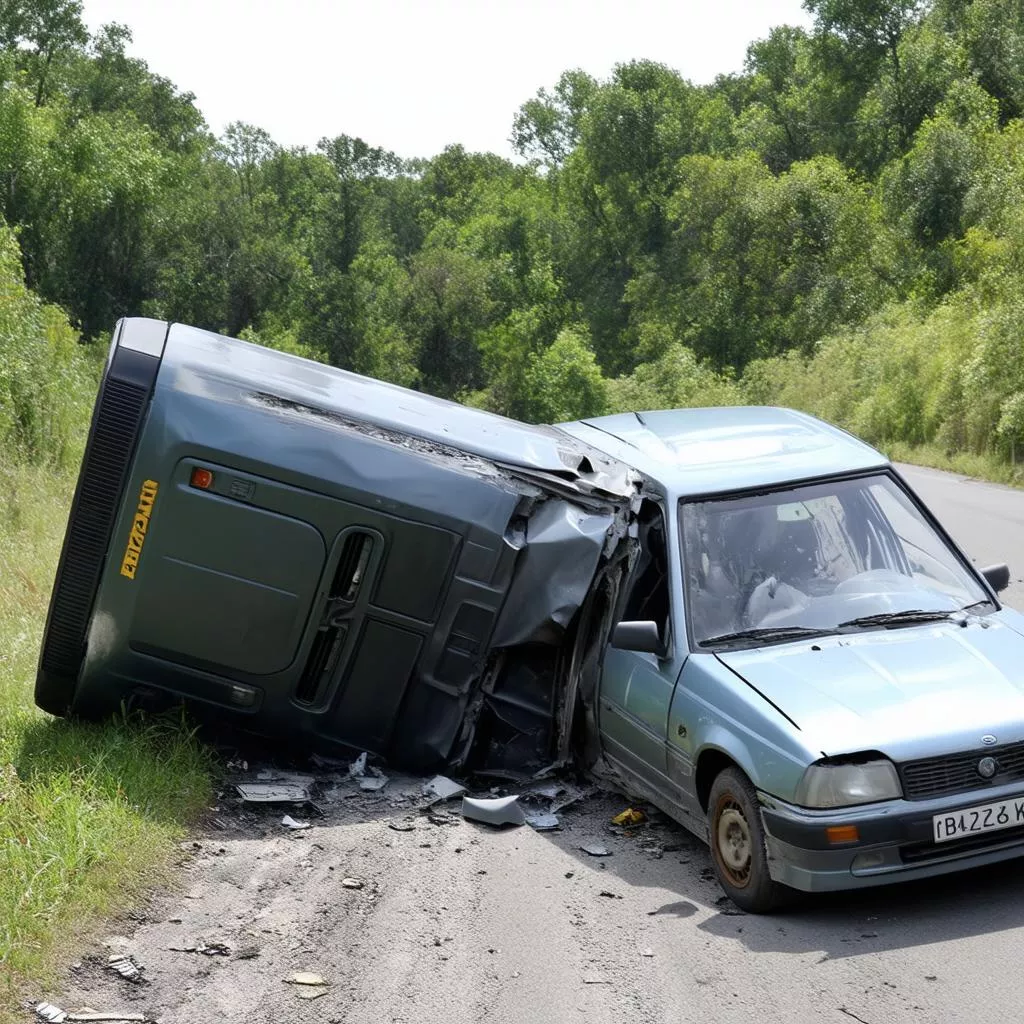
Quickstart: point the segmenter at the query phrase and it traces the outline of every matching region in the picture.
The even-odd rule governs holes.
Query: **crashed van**
[[[769,407],[648,411],[546,426],[528,425],[184,325],[131,317],[117,324],[98,396],[54,586],[39,661],[35,701],[51,714],[99,717],[122,705],[186,701],[200,716],[325,752],[369,751],[406,770],[486,773],[520,779],[573,761],[656,805],[709,844],[718,879],[735,902],[750,911],[770,911],[791,891],[841,890],[928,876],[1024,855],[1024,619],[997,599],[1010,580],[1005,564],[978,572],[884,456],[848,434],[803,414]]]

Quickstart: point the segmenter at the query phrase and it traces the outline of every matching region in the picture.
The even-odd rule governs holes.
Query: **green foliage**
[[[70,453],[77,451],[78,435],[87,419],[91,402],[90,369],[77,343],[77,337],[59,308],[43,303],[25,287],[17,241],[9,228],[0,225],[0,458],[8,467],[19,461],[65,466],[71,461]]]

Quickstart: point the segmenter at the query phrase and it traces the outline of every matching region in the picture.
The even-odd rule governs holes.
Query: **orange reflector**
[[[197,467],[193,469],[191,476],[191,485],[196,488],[205,489],[209,488],[213,481],[213,475],[211,471],[207,469]]]
[[[852,824],[845,826],[839,826],[829,827],[825,829],[827,839],[832,844],[855,842],[859,840],[859,835],[858,828]]]

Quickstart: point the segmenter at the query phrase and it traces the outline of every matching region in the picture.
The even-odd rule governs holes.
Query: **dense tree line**
[[[215,139],[191,97],[127,54],[129,28],[113,24],[90,36],[76,0],[0,0],[0,212],[17,234],[26,283],[46,301],[61,306],[86,341],[98,338],[123,314],[155,315],[241,336],[522,418],[555,420],[611,410],[751,401],[788,402],[828,416],[878,441],[940,442],[951,450],[1024,451],[1024,204],[1024,0],[805,0],[814,30],[781,26],[750,46],[743,72],[696,86],[663,65],[640,60],[617,66],[605,81],[574,69],[524,103],[511,122],[517,162],[453,145],[429,159],[405,160],[354,137],[323,138],[314,149],[280,147],[260,128],[239,122]]]

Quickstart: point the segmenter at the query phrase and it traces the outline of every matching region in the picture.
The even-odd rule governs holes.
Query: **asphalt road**
[[[1008,563],[1011,571],[1011,587],[1001,595],[1006,604],[1024,612],[1024,492],[1014,488],[985,483],[943,472],[900,464],[897,468],[942,523],[950,534],[979,567],[1000,562]]]
[[[540,834],[525,826],[500,832],[452,816],[446,821],[413,815],[394,782],[380,794],[364,794],[350,782],[336,790],[327,815],[305,831],[289,833],[279,825],[280,811],[258,818],[221,805],[222,828],[213,828],[184,868],[184,890],[155,898],[142,923],[121,923],[125,936],[108,944],[132,953],[146,966],[149,985],[133,986],[102,968],[109,949],[84,950],[63,991],[36,993],[66,1007],[145,1010],[165,1024],[295,1022],[529,1022],[533,1024],[659,1022],[827,1024],[910,1022],[952,1024],[1019,1019],[1024,988],[1024,861],[934,881],[807,900],[781,916],[757,917],[736,913],[711,877],[707,850],[674,826],[656,820],[627,835],[610,827],[610,818],[626,805],[614,795],[600,795],[563,812],[563,831]],[[978,563],[1006,560],[1018,581],[1024,567],[1024,494],[908,467],[907,476]],[[299,970],[318,972],[328,984],[310,1004],[284,979]],[[199,941],[227,943],[228,956],[189,952]],[[611,856],[591,857],[579,848],[594,841],[606,844]],[[1010,602],[1024,608],[1024,588],[1016,582]],[[358,889],[341,885],[345,875],[358,879]]]

